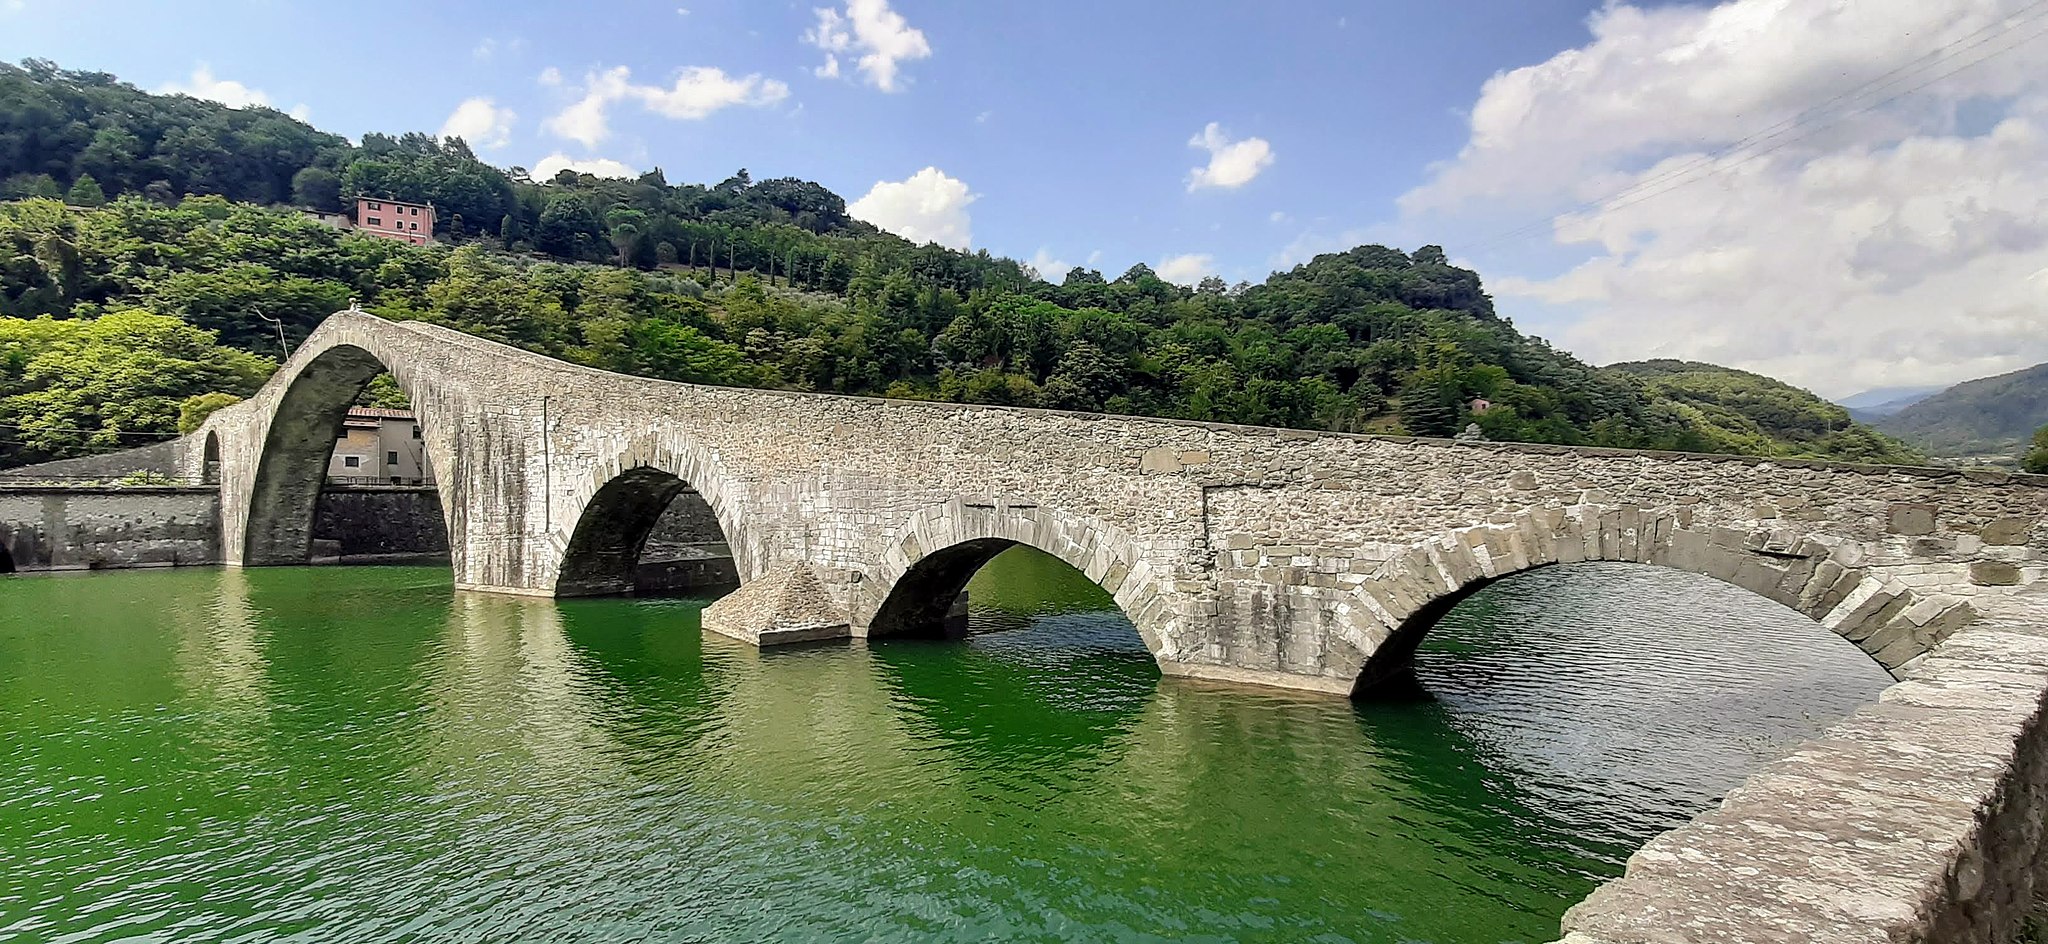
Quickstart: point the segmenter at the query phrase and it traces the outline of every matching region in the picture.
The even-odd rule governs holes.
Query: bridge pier
[[[808,564],[800,562],[774,568],[709,605],[702,613],[703,629],[762,647],[848,638],[852,635],[849,619]]]

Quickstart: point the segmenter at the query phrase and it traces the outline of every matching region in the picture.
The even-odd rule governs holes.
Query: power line
[[[1695,181],[1742,166],[1813,135],[1845,118],[1882,107],[1949,77],[2026,45],[2036,39],[2048,34],[2048,28],[2044,28],[2028,35],[2016,42],[1982,57],[1962,64],[1929,80],[1862,107],[1838,114],[1810,128],[1807,132],[1732,162],[1714,167],[1707,172],[1691,179],[1677,181],[1660,189],[1608,206],[1608,210],[1621,209],[1644,201]]]
[[[0,423],[0,429],[9,429],[28,432],[62,432],[100,434],[109,433],[119,436],[153,436],[167,438],[177,438],[184,434],[141,431],[125,431],[101,428],[97,429],[56,427],[29,426]]]
[[[1871,94],[1908,77],[1908,73],[1924,71],[1997,38],[2010,35],[2015,28],[2028,24],[2031,15],[2048,5],[2048,0],[2036,0],[2016,13],[1920,55],[1909,62],[1849,88],[1820,103],[1675,168],[1669,169],[1600,197],[1588,200],[1530,223],[1510,229],[1471,248],[1469,252],[1484,251],[1541,228],[1554,225],[1561,217],[1593,208],[1618,209],[1670,191],[1678,187],[1742,165],[1804,139],[1846,117],[1876,109],[1948,77],[2025,45],[2048,31],[2038,31],[2020,40],[1884,99],[1830,116],[1801,134],[1731,163],[1714,166],[1717,162],[1744,149],[1770,141],[1798,128],[1802,121],[1823,116],[1834,105]],[[1675,180],[1672,184],[1641,195],[1636,193]],[[2048,17],[2032,17],[2036,22]]]

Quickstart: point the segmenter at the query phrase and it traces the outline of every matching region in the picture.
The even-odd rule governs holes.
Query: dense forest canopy
[[[0,244],[0,391],[0,464],[78,454],[177,429],[179,397],[247,394],[284,343],[295,343],[351,299],[383,317],[425,320],[601,368],[675,380],[1085,410],[1332,430],[1450,436],[1472,427],[1490,439],[1910,462],[1911,451],[1867,430],[1751,416],[1802,390],[1716,399],[1666,378],[1590,367],[1498,317],[1476,273],[1451,265],[1441,249],[1367,246],[1321,256],[1257,284],[1176,286],[1139,263],[1114,278],[1076,268],[1055,286],[1015,260],[907,242],[848,216],[845,200],[820,185],[790,177],[756,181],[744,169],[715,184],[671,184],[658,168],[630,181],[563,172],[543,182],[481,163],[459,139],[368,134],[358,146],[265,108],[233,109],[180,96],[151,96],[106,76],[33,61],[0,68]],[[146,411],[68,393],[82,375],[53,368],[84,348],[51,340],[73,325],[169,318],[181,365]],[[290,208],[341,210],[359,195],[435,203],[440,245],[419,247],[331,229]],[[152,346],[159,335],[137,329],[124,336]]]

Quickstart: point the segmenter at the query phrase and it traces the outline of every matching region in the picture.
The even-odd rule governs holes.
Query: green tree
[[[65,202],[71,206],[98,207],[106,203],[107,197],[100,185],[89,173],[78,177],[66,195]]]
[[[2048,474],[2048,426],[2044,426],[2032,436],[2031,448],[2022,459],[2022,470],[2032,473]]]
[[[293,176],[291,186],[294,203],[299,206],[322,211],[335,211],[342,208],[341,194],[342,180],[334,171],[322,167],[308,167],[300,170]]]
[[[180,434],[189,434],[198,430],[208,417],[221,408],[241,402],[242,398],[232,394],[217,392],[209,392],[188,397],[180,404],[177,429]]]
[[[597,220],[583,200],[575,195],[564,193],[550,199],[540,217],[534,237],[535,248],[551,254],[573,259],[589,257],[592,249],[603,236]]]
[[[186,401],[196,395],[216,392],[246,397],[275,369],[275,361],[219,346],[213,334],[185,324],[172,317],[140,311],[124,311],[89,320],[0,319],[0,351],[19,366],[0,395],[0,421],[15,430],[17,443],[5,447],[5,459],[25,462],[145,444],[149,434],[168,435],[177,430]]]

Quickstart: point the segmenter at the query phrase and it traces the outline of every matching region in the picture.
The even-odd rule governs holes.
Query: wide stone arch
[[[1978,615],[1967,601],[1923,593],[1865,567],[1861,543],[1824,531],[1793,535],[1783,530],[1693,526],[1689,514],[1627,506],[1582,505],[1523,511],[1503,521],[1446,532],[1416,545],[1377,568],[1339,615],[1348,629],[1368,643],[1368,657],[1352,688],[1357,693],[1405,667],[1434,623],[1458,602],[1496,580],[1539,567],[1589,561],[1630,562],[1662,566],[1707,576],[1752,592],[1799,612],[1848,640],[1893,674],[1930,652]]]
[[[851,594],[848,608],[856,635],[886,635],[903,616],[930,617],[931,608],[945,609],[970,576],[997,553],[1014,545],[1030,546],[1068,563],[1111,594],[1156,659],[1167,655],[1174,634],[1174,611],[1154,570],[1140,555],[1132,538],[1114,525],[1039,505],[983,505],[954,500],[920,510],[890,533],[880,560],[862,573]],[[921,606],[923,613],[906,612]]]
[[[344,414],[363,388],[379,373],[389,373],[409,399],[416,421],[422,428],[422,447],[434,472],[457,573],[461,572],[463,509],[455,442],[462,421],[453,400],[441,396],[440,384],[461,378],[441,378],[405,355],[401,341],[411,334],[400,326],[338,312],[313,333],[249,405],[256,413],[244,432],[225,422],[207,424],[206,435],[221,436],[223,507],[237,512],[223,515],[224,547],[230,563],[252,566],[305,563],[309,557],[313,516]],[[247,441],[237,450],[231,436],[240,431]]]
[[[715,454],[679,432],[636,436],[598,456],[569,492],[569,505],[550,537],[555,563],[550,587],[558,595],[585,595],[623,591],[591,584],[605,572],[628,568],[636,561],[650,529],[667,505],[685,489],[694,490],[710,507],[734,557],[734,565],[743,583],[758,577],[766,565],[762,537],[748,528],[743,496]]]

